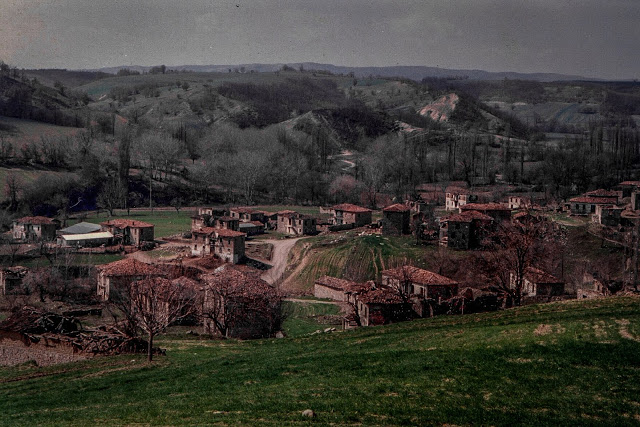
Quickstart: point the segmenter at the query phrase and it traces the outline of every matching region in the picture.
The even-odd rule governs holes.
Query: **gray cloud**
[[[142,65],[219,64],[315,61],[354,66],[377,65],[422,65],[495,71],[556,72],[611,78],[638,78],[640,57],[636,53],[640,30],[636,22],[640,12],[638,0],[452,0],[448,1],[274,0],[199,1],[135,0],[2,0],[0,9],[0,59],[21,67],[95,68],[105,66],[136,64]]]

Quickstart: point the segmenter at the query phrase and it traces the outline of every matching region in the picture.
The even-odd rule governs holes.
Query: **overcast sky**
[[[481,69],[490,71],[551,72],[617,79],[640,78],[640,0],[395,0],[250,0],[0,0],[0,60],[22,68],[62,68],[75,69],[125,65],[166,65],[316,62],[350,66],[420,65],[464,69]]]

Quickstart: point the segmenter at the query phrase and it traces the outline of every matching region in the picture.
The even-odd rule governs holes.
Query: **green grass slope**
[[[423,425],[427,424],[486,425],[637,425],[640,419],[640,309],[638,298],[628,297],[535,306],[494,313],[429,319],[386,326],[299,338],[248,341],[203,341],[168,336],[160,343],[168,348],[167,357],[161,357],[149,367],[140,357],[122,356],[48,368],[22,367],[0,369],[0,423],[4,425],[40,425],[151,424],[174,425],[234,424],[287,425],[308,423],[300,412],[310,407],[317,413],[316,424],[361,425]]]

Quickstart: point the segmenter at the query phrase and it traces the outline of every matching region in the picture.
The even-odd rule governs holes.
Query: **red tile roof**
[[[127,258],[107,264],[97,266],[96,269],[104,273],[108,276],[138,276],[151,275],[160,276],[164,275],[164,272],[156,266],[142,262],[132,258]]]
[[[401,296],[398,292],[393,289],[386,287],[380,287],[373,289],[365,290],[359,293],[357,299],[361,302],[367,304],[400,304],[404,302]]]
[[[46,224],[51,225],[49,224],[54,224],[54,221],[50,218],[42,216],[28,216],[16,220],[17,223],[26,224]]]
[[[225,264],[214,271],[214,273],[203,275],[202,278],[205,283],[205,287],[211,287],[220,289],[224,289],[227,295],[243,297],[249,297],[263,295],[276,295],[278,291],[256,275],[247,273],[237,268]]]
[[[210,227],[202,227],[200,228],[192,231],[192,234],[198,234],[213,235],[217,229],[218,228]]]
[[[461,210],[489,211],[511,211],[508,207],[503,205],[499,203],[468,203],[460,207]]]
[[[333,206],[332,209],[342,211],[354,213],[362,213],[371,212],[371,210],[366,208],[355,205],[354,204],[344,203],[345,204],[341,204]]]
[[[550,274],[543,271],[534,267],[527,267],[524,275],[526,279],[533,283],[563,283],[563,281]]]
[[[570,199],[569,202],[575,203],[596,204],[617,204],[617,198],[601,197],[594,197],[581,196]]]
[[[255,210],[251,208],[247,207],[235,207],[237,208],[232,208],[231,207],[230,212],[245,213],[253,213]]]
[[[382,273],[383,276],[388,276],[402,281],[407,279],[414,283],[424,285],[457,285],[458,283],[453,280],[430,271],[411,266],[402,266],[397,268],[385,270]]]
[[[217,228],[213,227],[203,227],[196,230],[192,231],[192,234],[203,234],[213,236],[211,235],[226,237],[235,237],[246,236],[246,233],[241,232],[228,229]]]
[[[235,237],[246,236],[246,233],[241,232],[228,229],[215,229],[215,232],[217,236],[228,237]]]
[[[440,222],[462,222],[466,223],[471,222],[475,220],[486,221],[493,221],[493,218],[478,211],[473,210],[471,211],[465,211],[459,214],[453,214],[446,217],[441,218]]]
[[[631,186],[640,187],[640,181],[624,181],[617,184],[620,186]]]
[[[612,197],[617,198],[618,196],[618,192],[611,190],[602,189],[599,189],[585,193],[585,196],[590,197]]]
[[[126,219],[114,219],[110,220],[100,223],[100,224],[104,226],[111,226],[122,229],[127,227],[134,228],[144,228],[153,227],[155,225],[141,221]]]
[[[382,210],[385,212],[405,212],[410,211],[410,207],[404,204],[397,203],[386,207]]]

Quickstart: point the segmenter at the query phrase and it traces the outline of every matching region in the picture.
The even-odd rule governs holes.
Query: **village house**
[[[265,226],[262,222],[258,221],[252,221],[250,222],[243,222],[239,224],[239,231],[243,232],[248,236],[258,235],[260,234],[264,234],[265,230]]]
[[[610,205],[596,205],[595,213],[592,217],[592,222],[606,226],[615,227],[621,224],[621,216],[624,209],[625,208],[621,207]]]
[[[13,239],[24,242],[54,241],[56,237],[56,230],[58,222],[47,217],[39,216],[27,216],[13,221],[12,228],[12,233]]]
[[[57,240],[57,243],[62,246],[75,247],[98,247],[104,245],[109,245],[113,239],[113,234],[107,231],[102,232],[96,232],[84,234],[67,234],[59,236]]]
[[[192,246],[191,251],[193,256],[204,256],[212,254],[225,261],[235,264],[241,261],[245,255],[245,244],[246,234],[242,232],[232,230],[209,227],[206,227],[201,229],[192,231]]]
[[[277,231],[285,234],[296,235],[296,236],[314,234],[317,232],[316,227],[316,219],[310,216],[301,214],[294,211],[280,211],[277,216]]]
[[[212,217],[207,214],[197,214],[199,215],[195,215],[191,216],[191,231],[196,230],[202,228],[207,227],[211,225],[210,222]]]
[[[110,296],[115,289],[123,289],[133,281],[153,277],[166,277],[165,272],[153,265],[142,262],[132,258],[126,258],[121,260],[107,264],[95,266],[98,273],[97,282],[97,293],[98,297],[105,301],[109,300]]]
[[[640,181],[624,181],[619,183],[616,187],[621,193],[622,198],[631,197],[631,195],[634,191],[638,191],[640,188]]]
[[[394,289],[385,286],[360,291],[356,296],[357,315],[361,326],[368,326],[383,325],[398,321],[408,320],[410,311],[410,307],[408,303],[404,301],[400,294]]]
[[[530,297],[535,296],[559,296],[564,294],[564,282],[550,274],[534,267],[527,267],[524,273],[522,287],[522,294]],[[516,287],[516,279],[514,274],[511,274],[510,281],[510,285],[512,289]]]
[[[640,210],[640,191],[636,190],[634,190],[631,194],[630,198],[631,208],[632,210],[636,211]]]
[[[280,325],[281,314],[280,297],[276,289],[260,278],[259,273],[253,274],[245,270],[240,270],[235,266],[225,265],[216,269],[213,273],[202,276],[204,282],[203,321],[205,331],[212,335],[222,335],[221,328],[216,325],[222,325],[226,337],[233,337],[243,339],[272,337]]]
[[[256,210],[246,207],[238,207],[230,209],[230,216],[235,219],[237,219],[241,222],[259,221],[263,223],[265,222],[264,215],[263,211]]]
[[[460,207],[459,211],[462,213],[466,211],[476,211],[484,214],[493,218],[497,222],[507,221],[511,219],[511,209],[499,203],[469,203]]]
[[[197,213],[199,215],[207,215],[210,217],[216,217],[223,216],[226,214],[226,210],[224,208],[206,207],[199,207]]]
[[[314,296],[317,298],[323,298],[332,299],[336,301],[351,303],[355,303],[355,297],[358,292],[370,288],[370,284],[363,284],[344,279],[341,279],[325,275],[317,279],[314,283]]]
[[[481,246],[481,242],[487,231],[491,230],[494,223],[493,218],[478,211],[466,211],[459,214],[453,214],[440,219],[440,229],[439,242],[441,246],[446,246],[455,249],[462,250],[475,249]]]
[[[29,271],[26,267],[18,266],[12,266],[10,267],[0,267],[0,295],[9,295],[17,293],[22,293],[21,288],[23,279]]]
[[[572,215],[587,215],[594,214],[596,210],[596,206],[601,205],[617,205],[617,197],[603,197],[583,196],[579,196],[569,200],[569,204],[570,210]]]
[[[411,234],[411,209],[409,206],[402,204],[395,204],[388,206],[383,209],[382,230],[382,235],[398,235]]]
[[[397,289],[406,294],[415,295],[436,300],[444,299],[448,299],[457,294],[458,288],[458,282],[430,271],[411,266],[403,266],[392,269],[382,270],[382,284],[392,288]]]
[[[601,298],[610,294],[609,289],[593,274],[586,272],[583,275],[582,283],[576,290],[577,299],[584,299]]]
[[[528,197],[512,195],[508,197],[508,202],[507,204],[509,209],[512,210],[522,209],[531,207],[531,201]]]
[[[126,219],[114,219],[100,223],[102,230],[109,232],[113,235],[115,240],[121,244],[139,246],[145,242],[154,242],[154,225],[152,224],[141,221]]]
[[[240,223],[239,219],[228,216],[222,216],[216,218],[213,222],[212,226],[216,228],[222,229],[226,229],[235,231],[239,231]]]
[[[602,189],[599,189],[591,191],[585,193],[584,196],[588,197],[608,199],[614,198],[615,200],[614,204],[617,204],[621,198],[623,192],[619,191]]]
[[[354,227],[360,227],[371,224],[372,220],[372,210],[348,203],[332,206],[333,216],[333,225],[340,225],[353,224]]]
[[[450,188],[446,190],[445,199],[445,210],[450,211],[454,210],[458,210],[462,206],[477,201],[478,199],[477,195],[469,194],[471,193],[467,190],[459,188]]]

